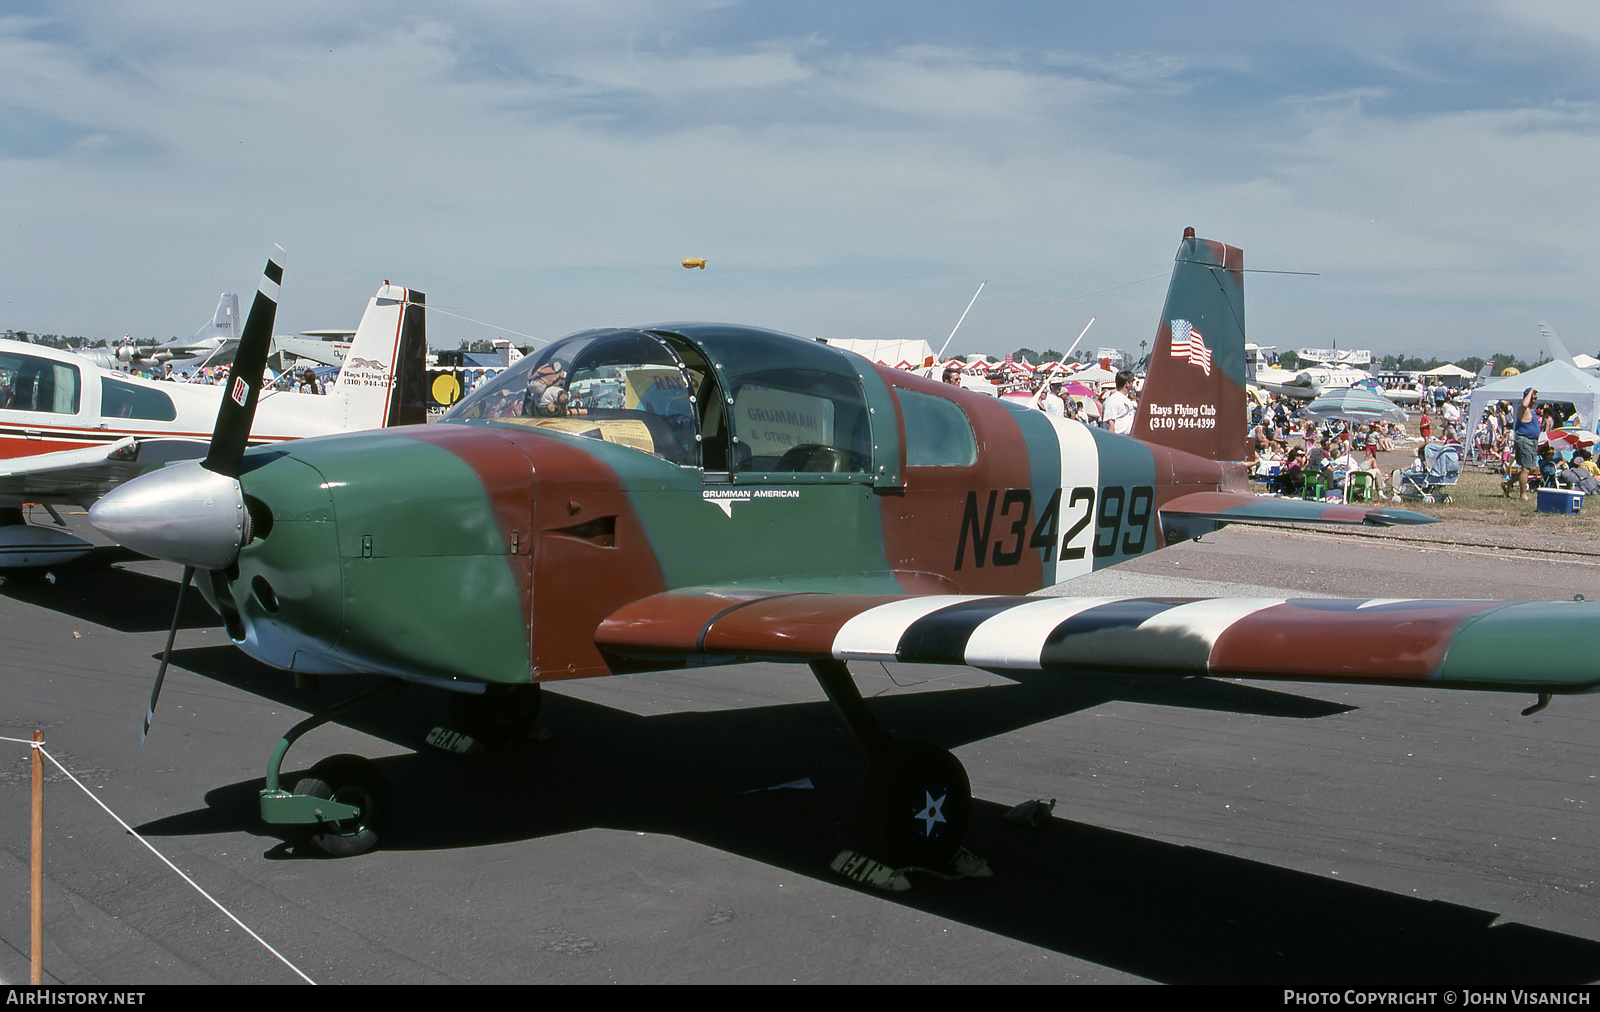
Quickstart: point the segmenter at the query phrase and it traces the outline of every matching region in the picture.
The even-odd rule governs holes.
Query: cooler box
[[[1540,513],[1563,514],[1575,514],[1581,511],[1584,493],[1580,491],[1563,489],[1539,488],[1537,492],[1537,509]]]

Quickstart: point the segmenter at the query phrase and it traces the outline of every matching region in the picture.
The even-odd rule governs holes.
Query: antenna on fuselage
[[[1064,363],[1066,358],[1070,357],[1075,349],[1097,318],[1092,317],[1069,348],[1061,357],[1059,361]]]
[[[986,283],[985,279],[980,285],[945,342],[941,348],[936,360],[943,361],[946,349],[975,302]]]

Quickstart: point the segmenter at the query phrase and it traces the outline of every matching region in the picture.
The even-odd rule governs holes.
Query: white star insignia
[[[914,816],[915,819],[921,820],[925,822],[924,836],[932,837],[934,824],[948,822],[942,813],[942,806],[948,798],[948,794],[942,795],[937,801],[932,797],[931,792],[925,792],[926,803],[925,808]]]

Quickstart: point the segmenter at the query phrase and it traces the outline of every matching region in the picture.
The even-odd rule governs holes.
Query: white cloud
[[[0,188],[17,195],[0,261],[12,282],[0,326],[103,334],[187,332],[219,288],[246,285],[271,241],[291,250],[283,318],[288,327],[346,324],[381,276],[412,284],[478,318],[542,334],[597,324],[699,315],[851,336],[942,336],[982,278],[992,282],[962,333],[990,352],[1075,334],[1090,314],[1104,340],[1135,346],[1155,326],[1159,282],[1015,316],[1019,311],[1161,272],[1184,224],[1246,248],[1251,266],[1323,271],[1320,279],[1252,281],[1252,327],[1295,330],[1305,342],[1353,333],[1395,351],[1499,340],[1535,300],[1581,335],[1594,215],[1583,172],[1596,156],[1595,106],[1569,98],[1447,102],[1454,66],[1427,63],[1415,25],[1386,23],[1373,62],[1348,63],[1355,36],[1330,35],[1325,63],[1285,77],[1280,47],[1123,42],[1017,25],[1002,46],[959,45],[910,25],[890,44],[818,31],[761,33],[742,4],[474,4],[459,7],[322,5],[303,18],[256,11],[235,19],[214,5],[65,8],[53,19],[0,19],[0,91],[17,114],[0,117]],[[1326,23],[1284,23],[1284,46],[1308,46]],[[436,342],[479,335],[441,317]],[[689,254],[712,259],[708,272],[673,270]]]

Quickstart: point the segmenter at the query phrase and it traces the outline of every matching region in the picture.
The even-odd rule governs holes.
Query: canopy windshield
[[[683,465],[699,465],[697,420],[692,391],[700,384],[662,337],[637,330],[600,330],[580,333],[553,343],[502,372],[456,405],[444,418],[497,420],[530,425],[630,446]]]
[[[627,445],[684,465],[701,466],[708,472],[864,474],[872,469],[871,419],[859,374],[843,353],[816,342],[755,328],[683,323],[650,330],[592,330],[563,339],[518,362],[460,402],[445,418],[509,421]]]

